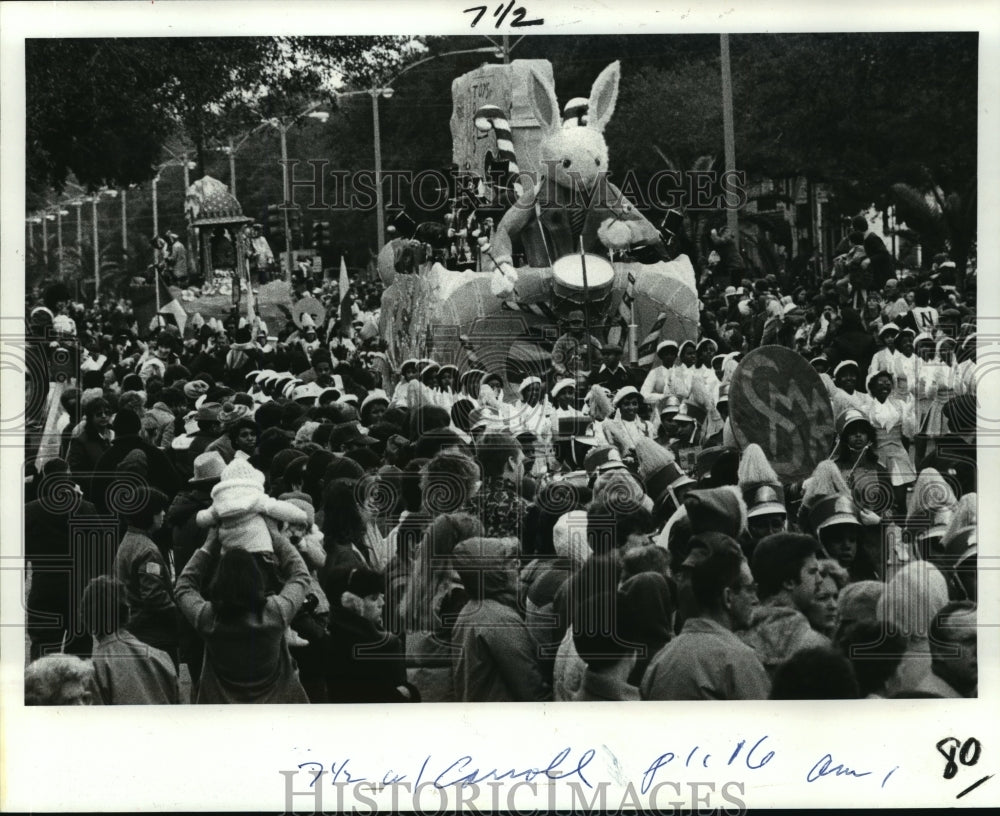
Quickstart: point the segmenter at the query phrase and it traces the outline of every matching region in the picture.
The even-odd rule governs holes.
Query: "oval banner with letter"
[[[779,477],[786,483],[800,481],[810,476],[818,463],[830,456],[835,438],[832,404],[826,388],[820,376],[802,356],[782,346],[770,345],[750,351],[735,370],[730,389],[729,407],[733,432],[741,449],[752,443],[759,444]]]
[[[302,329],[302,318],[304,314],[309,314],[314,322],[316,327],[322,327],[326,316],[326,309],[319,300],[314,297],[307,295],[296,302],[292,308],[292,314],[293,320],[298,328]]]

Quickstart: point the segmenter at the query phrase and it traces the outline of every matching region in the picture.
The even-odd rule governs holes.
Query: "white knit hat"
[[[223,469],[220,481],[211,491],[213,506],[220,519],[236,513],[243,513],[255,498],[264,496],[265,475],[256,469],[245,459],[237,458]]]

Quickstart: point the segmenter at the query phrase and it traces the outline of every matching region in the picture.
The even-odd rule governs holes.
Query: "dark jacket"
[[[90,495],[89,490],[91,475],[97,470],[98,462],[105,452],[110,449],[112,443],[100,435],[93,429],[85,425],[77,436],[72,437],[67,448],[67,462],[72,473],[84,489],[85,494]]]
[[[195,551],[204,544],[207,537],[208,529],[197,526],[196,515],[200,510],[208,508],[212,502],[210,490],[200,489],[183,490],[175,496],[165,515],[164,524],[171,528],[175,575],[180,574]]]
[[[75,607],[75,600],[92,577],[110,571],[116,540],[114,526],[107,528],[105,536],[95,535],[92,525],[85,525],[81,520],[98,515],[95,506],[81,498],[68,502],[60,494],[47,499],[43,485],[43,497],[24,506],[24,544],[25,558],[31,565],[31,584],[27,602],[26,618],[27,630],[33,643],[57,646],[67,637],[65,652],[87,657],[91,654],[91,636],[82,630]]]
[[[329,630],[325,645],[324,664],[328,703],[382,703],[405,702],[406,698],[396,687],[408,685],[404,652],[399,638],[392,634],[378,629],[373,623],[350,609],[337,605],[331,608]]]
[[[89,497],[101,513],[107,513],[114,509],[109,506],[107,492],[119,478],[116,473],[126,456],[133,451],[140,451],[145,455],[148,466],[147,478],[149,485],[161,491],[170,498],[175,494],[179,486],[178,475],[164,451],[136,435],[117,437],[99,459],[90,486]]]

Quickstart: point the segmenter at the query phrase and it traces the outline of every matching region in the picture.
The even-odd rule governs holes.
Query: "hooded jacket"
[[[537,659],[535,642],[517,607],[516,539],[472,538],[458,544],[453,553],[456,567],[471,598],[459,614],[452,635],[452,643],[457,649],[453,657],[453,676],[456,699],[463,702],[540,702],[551,698],[550,688],[544,679]]]
[[[795,653],[803,649],[817,647],[830,647],[828,639],[812,629],[806,616],[796,608],[782,604],[776,599],[767,599],[754,609],[749,630],[740,634],[743,641],[753,649],[772,679],[777,668]]]

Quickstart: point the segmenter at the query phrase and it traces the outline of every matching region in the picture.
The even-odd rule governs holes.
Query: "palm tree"
[[[938,252],[948,251],[957,266],[956,283],[960,290],[964,288],[967,265],[976,236],[976,218],[977,202],[975,180],[964,189],[947,194],[936,184],[930,183],[925,190],[909,184],[899,183],[892,185],[891,189],[893,198],[898,207],[899,219],[920,236],[921,242],[927,250],[924,257],[931,257]]]

